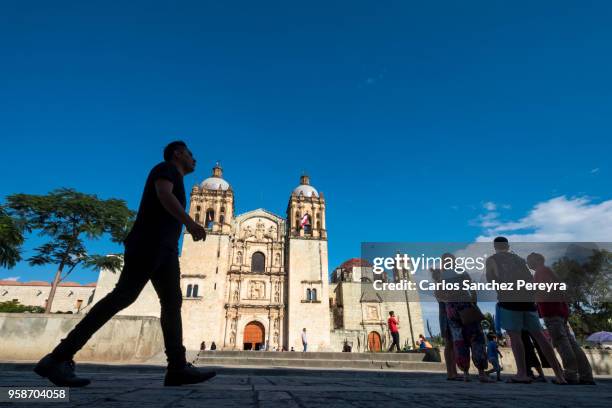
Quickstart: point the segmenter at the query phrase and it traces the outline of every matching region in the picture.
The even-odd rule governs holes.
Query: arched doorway
[[[373,331],[368,334],[368,347],[369,351],[377,352],[381,351],[381,338],[380,334],[375,331]]]
[[[246,325],[244,330],[243,345],[243,350],[257,350],[264,344],[265,334],[265,330],[264,326],[260,322],[252,321]]]

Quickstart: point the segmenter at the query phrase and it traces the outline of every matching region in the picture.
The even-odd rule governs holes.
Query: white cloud
[[[3,280],[12,281],[18,281],[20,278],[20,276],[16,276],[12,277],[8,277],[3,279]]]
[[[476,241],[490,241],[494,236],[505,235],[510,241],[521,242],[608,242],[612,241],[612,200],[595,203],[588,197],[567,198],[566,196],[560,196],[535,205],[524,218],[513,221],[501,222],[498,212],[490,211],[480,216],[480,225],[484,230],[484,234],[478,237]]]
[[[489,201],[484,203],[483,206],[487,211],[494,211],[497,209],[497,205],[493,202]]]
[[[599,173],[600,169],[598,168],[595,168],[591,169],[590,173],[592,174],[596,174]]]

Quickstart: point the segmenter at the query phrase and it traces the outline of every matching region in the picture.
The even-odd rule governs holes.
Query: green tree
[[[21,253],[20,248],[24,241],[23,232],[23,228],[11,217],[3,206],[0,206],[0,267],[13,268],[15,264],[21,260]]]
[[[553,264],[553,269],[560,279],[567,284],[567,298],[570,308],[570,323],[577,337],[581,339],[596,331],[612,331],[612,307],[610,301],[612,282],[612,253],[605,250],[594,250],[586,262],[566,257],[562,258]]]
[[[46,310],[42,307],[38,306],[33,306],[23,305],[19,303],[19,302],[15,300],[0,302],[0,313],[22,313],[26,312],[33,313],[42,313]]]
[[[482,323],[481,321],[481,325],[485,330],[486,328],[485,334],[491,332],[495,333],[495,326],[494,319],[493,315],[489,312],[485,312],[487,313],[484,313],[484,318],[485,318]]]
[[[45,195],[15,194],[7,197],[8,207],[15,219],[23,225],[28,232],[37,231],[39,235],[48,238],[46,242],[34,250],[34,255],[27,259],[30,265],[41,265],[52,264],[57,265],[57,271],[54,278],[46,307],[45,313],[50,313],[57,286],[64,279],[79,265],[88,268],[105,268],[116,272],[121,268],[122,260],[121,255],[91,255],[86,250],[83,238],[91,240],[98,239],[104,234],[108,234],[113,242],[121,243],[128,233],[134,218],[134,212],[128,209],[124,200],[114,199],[102,200],[95,195],[83,194],[72,189],[62,188]]]

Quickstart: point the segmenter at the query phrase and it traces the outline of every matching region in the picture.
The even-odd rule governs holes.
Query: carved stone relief
[[[265,282],[261,281],[250,281],[249,284],[249,299],[264,299],[265,297]]]

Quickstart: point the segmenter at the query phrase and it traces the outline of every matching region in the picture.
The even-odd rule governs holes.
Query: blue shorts
[[[507,331],[520,332],[524,330],[533,332],[542,331],[543,329],[540,322],[538,313],[535,311],[517,311],[505,309],[504,307],[499,307],[498,310],[501,327]]]

